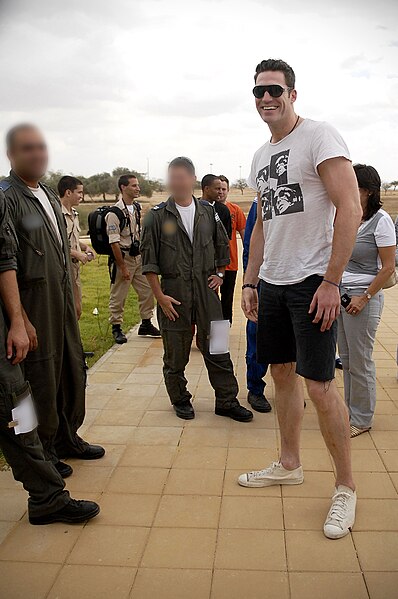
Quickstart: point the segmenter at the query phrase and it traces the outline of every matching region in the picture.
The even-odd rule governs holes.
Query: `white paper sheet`
[[[13,421],[19,423],[14,427],[14,431],[16,435],[30,432],[37,427],[37,420],[31,395],[29,394],[20,402],[18,406],[12,409],[12,415]]]
[[[210,336],[209,353],[213,355],[225,354],[229,352],[229,346],[230,324],[229,320],[222,320],[218,321],[211,321]]]

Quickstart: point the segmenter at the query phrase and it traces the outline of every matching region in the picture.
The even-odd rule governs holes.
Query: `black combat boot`
[[[180,402],[176,404],[172,404],[177,416],[182,419],[187,420],[193,419],[195,418],[195,414],[194,409],[190,401],[186,400],[187,401]]]
[[[73,471],[72,467],[68,464],[64,462],[60,461],[58,461],[54,466],[63,479],[64,479],[72,475]]]
[[[138,335],[140,336],[144,336],[157,338],[161,337],[160,331],[153,325],[150,319],[143,319],[138,331]]]
[[[251,411],[240,405],[237,400],[228,407],[218,407],[216,404],[215,414],[221,416],[228,417],[234,420],[242,422],[250,422],[253,418],[253,414]]]
[[[29,522],[34,525],[43,525],[58,522],[72,524],[84,522],[96,516],[100,512],[100,508],[98,504],[92,501],[81,500],[77,500],[70,498],[69,502],[61,509],[55,512],[41,516],[29,516]]]
[[[127,338],[125,334],[123,332],[120,324],[116,324],[118,325],[112,325],[112,334],[117,344],[122,344],[127,343]]]
[[[261,413],[265,413],[269,412],[273,409],[270,404],[263,394],[261,395],[257,395],[249,391],[247,399],[252,408],[256,411]]]

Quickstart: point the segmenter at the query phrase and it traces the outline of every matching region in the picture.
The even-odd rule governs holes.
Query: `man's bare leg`
[[[350,433],[348,411],[344,402],[338,392],[334,381],[326,382],[319,382],[310,380],[306,380],[307,387],[310,398],[313,402],[317,411],[321,431],[327,447],[331,453],[336,469],[336,487],[343,484],[355,491],[355,486],[352,474]]]
[[[281,364],[271,365],[271,373],[275,388],[275,400],[281,438],[281,451],[280,460],[284,468],[288,470],[293,470],[297,468],[301,465],[300,458],[300,439],[301,427],[304,410],[304,395],[302,382],[300,378],[295,372],[295,363],[289,363],[287,364]]]

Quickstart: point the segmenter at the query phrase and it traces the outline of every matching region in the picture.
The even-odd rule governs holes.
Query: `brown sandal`
[[[350,425],[350,438],[353,438],[358,436],[371,430],[371,427],[370,427],[363,429],[357,427],[352,425]]]

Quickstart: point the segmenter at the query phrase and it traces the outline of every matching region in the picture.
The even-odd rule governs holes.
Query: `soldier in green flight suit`
[[[164,347],[164,365],[163,370],[166,387],[173,407],[178,417],[191,420],[195,415],[184,372],[189,359],[193,335],[191,326],[196,323],[198,346],[203,355],[210,382],[215,391],[216,400],[215,414],[246,422],[253,419],[253,413],[240,405],[237,399],[238,387],[229,353],[211,355],[209,349],[209,338],[211,321],[223,320],[221,305],[217,291],[222,282],[225,267],[229,262],[229,241],[224,228],[210,203],[193,198],[192,191],[196,180],[194,166],[190,158],[180,157],[170,162],[168,172],[168,186],[171,196],[167,201],[151,209],[145,217],[141,243],[142,271],[147,277],[158,303],[158,316]]]
[[[64,488],[65,483],[53,464],[45,459],[42,447],[33,421],[30,426],[14,418],[13,410],[19,407],[22,402],[28,403],[33,414],[34,409],[31,400],[29,383],[25,382],[21,371],[20,364],[27,354],[29,347],[29,339],[25,328],[16,277],[17,261],[16,257],[17,243],[15,232],[8,216],[4,193],[0,190],[0,447],[12,470],[15,479],[22,482],[25,489],[29,494],[28,506],[29,520],[32,524],[48,524],[54,522],[78,523],[90,519],[99,513],[99,507],[95,502],[72,499]]]
[[[31,384],[39,422],[38,430],[47,460],[51,460],[64,478],[73,472],[71,466],[59,460],[64,457],[73,457],[83,459],[97,459],[105,454],[103,447],[90,445],[76,434],[84,419],[85,413],[85,379],[84,358],[76,316],[71,278],[69,246],[59,201],[52,189],[39,182],[47,169],[48,156],[46,144],[40,131],[34,125],[22,124],[14,127],[9,131],[6,138],[7,152],[12,168],[10,175],[0,183],[6,197],[10,217],[17,233],[19,248],[17,255],[18,267],[18,283],[30,345],[30,350],[23,365],[25,376]]]

